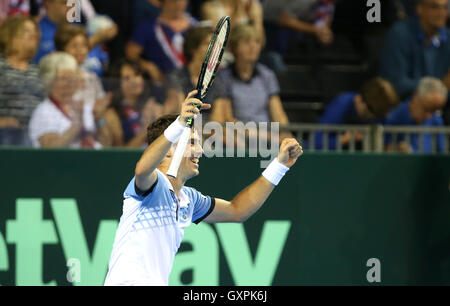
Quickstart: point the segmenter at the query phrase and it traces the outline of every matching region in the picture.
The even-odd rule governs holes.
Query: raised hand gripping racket
[[[213,83],[225,49],[230,30],[230,17],[224,16],[219,21],[213,34],[207,50],[197,84],[197,93],[195,97],[200,100],[203,100]],[[187,125],[179,139],[175,152],[168,171],[167,170],[167,175],[174,177],[176,177],[184,153],[191,134],[191,128],[193,125],[193,118],[189,118]],[[200,105],[194,105],[198,107]]]

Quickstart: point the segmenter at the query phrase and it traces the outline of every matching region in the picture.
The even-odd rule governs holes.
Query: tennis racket
[[[224,16],[219,21],[211,38],[197,83],[197,95],[194,97],[202,101],[211,87],[214,81],[224,53],[230,30],[230,17]],[[191,134],[191,129],[193,125],[193,118],[190,118],[187,123],[187,126],[181,135],[167,174],[168,176],[176,177],[185,150]]]

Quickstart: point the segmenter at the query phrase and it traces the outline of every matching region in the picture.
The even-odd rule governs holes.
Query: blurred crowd
[[[448,26],[449,0],[381,0],[380,24],[370,24],[366,19],[368,10],[365,1],[335,0],[135,0],[128,1],[104,0],[0,0],[0,145],[17,145],[39,147],[103,148],[108,147],[144,147],[146,143],[146,127],[161,115],[178,113],[183,99],[196,85],[206,50],[216,23],[221,16],[228,15],[232,21],[231,36],[217,78],[205,101],[213,107],[203,115],[203,122],[277,122],[287,126],[290,122],[281,97],[277,74],[286,70],[286,59],[293,45],[312,44],[315,50],[326,50],[340,43],[342,37],[361,47],[363,54],[374,67],[359,91],[340,93],[327,102],[318,124],[380,124],[391,125],[444,126],[449,124],[445,116],[450,80],[450,34]],[[328,137],[328,149],[349,145],[349,133]],[[406,152],[416,152],[419,139],[414,139],[400,147]],[[439,149],[444,150],[443,139],[439,138]],[[390,148],[391,139],[386,137],[386,147]],[[280,138],[292,136],[282,132]],[[319,150],[322,142],[315,141]],[[314,136],[320,140],[321,132]]]

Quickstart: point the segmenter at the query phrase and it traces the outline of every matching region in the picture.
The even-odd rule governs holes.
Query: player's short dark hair
[[[177,119],[178,115],[170,114],[172,115],[166,115],[159,118],[148,126],[147,131],[147,141],[149,145],[160,136],[164,133],[165,129]]]

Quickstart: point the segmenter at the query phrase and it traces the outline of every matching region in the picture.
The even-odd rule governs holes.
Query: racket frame
[[[214,81],[224,53],[229,36],[231,23],[229,16],[224,16],[219,21],[214,31],[206,53],[205,59],[202,66],[197,83],[197,93],[194,97],[202,101],[203,100]],[[187,146],[193,124],[193,118],[190,118],[188,121],[184,131],[179,140],[170,165],[169,169],[166,174],[172,177],[176,178],[181,161]],[[217,58],[217,62],[212,73],[211,79],[204,89],[203,87],[203,81],[208,68],[208,65],[214,50],[214,46],[219,36],[221,29],[227,22],[227,27],[224,41],[220,53]],[[193,105],[199,108],[199,105]]]

